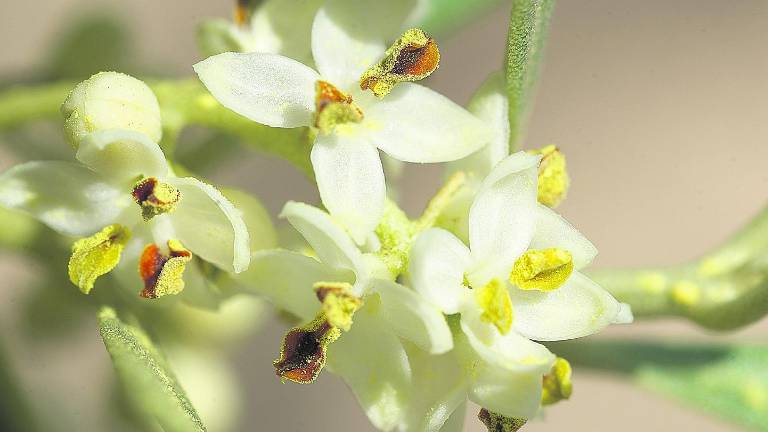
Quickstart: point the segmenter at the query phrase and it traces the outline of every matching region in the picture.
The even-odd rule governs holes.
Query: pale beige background
[[[526,145],[558,144],[568,155],[574,187],[561,211],[600,248],[599,266],[656,265],[688,260],[721,241],[764,206],[768,194],[768,84],[764,81],[768,75],[768,1],[662,0],[626,2],[608,0],[562,1],[556,9],[543,75]],[[0,2],[0,74],[31,70],[64,17],[99,4],[124,15],[140,32],[139,44],[145,60],[175,73],[188,74],[196,56],[192,27],[205,16],[229,15],[229,3],[211,0],[151,1],[46,0],[39,2]],[[235,360],[241,368],[239,378],[248,397],[241,430],[330,431],[372,430],[341,382],[327,374],[311,387],[279,384],[270,367],[281,331],[272,323]],[[575,398],[548,411],[546,419],[527,426],[527,431],[727,431],[740,429],[667,401],[615,378],[577,370]],[[105,420],[94,414],[98,406],[83,406],[85,398],[102,396],[92,383],[111,376],[110,365],[94,327],[88,327],[77,341],[63,342],[52,352],[21,345],[15,359],[25,365],[23,377],[32,397],[59,398],[54,408],[86,430],[98,430]],[[429,84],[463,104],[485,75],[501,63],[508,7],[507,3],[453,37],[441,40],[442,65]],[[263,197],[273,212],[287,199],[315,200],[311,186],[296,173],[284,173],[285,164],[254,156],[219,174],[218,181],[243,186]],[[607,336],[766,341],[767,321],[730,335],[710,335],[682,322],[661,321],[606,331]],[[437,185],[437,167],[409,167],[404,180],[410,185],[404,196],[408,211],[417,212]],[[18,283],[1,291],[3,337],[15,342],[13,304],[24,297]],[[15,281],[32,276],[5,256],[0,268]],[[472,409],[467,420],[469,430],[480,431]],[[86,381],[74,370],[90,372]]]

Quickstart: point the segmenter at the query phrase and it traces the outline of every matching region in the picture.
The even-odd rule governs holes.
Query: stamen
[[[313,287],[318,298],[322,304],[322,310],[329,323],[333,326],[348,332],[351,327],[353,315],[362,304],[361,299],[355,296],[350,293],[351,285],[347,283],[317,282]]]
[[[134,186],[132,191],[132,195],[137,204],[139,204],[142,210],[142,216],[145,221],[148,221],[157,215],[174,211],[181,197],[180,192],[175,188],[167,183],[159,182],[156,177],[147,177],[138,181]]]
[[[490,411],[482,407],[478,415],[479,420],[484,424],[489,432],[517,432],[524,426],[527,421],[526,419],[520,418],[507,417]]]
[[[325,81],[318,80],[315,86],[316,90],[314,122],[315,127],[323,134],[327,134],[334,130],[337,125],[348,123],[359,123],[363,118],[363,112],[354,104],[351,96],[342,92],[335,86]]]
[[[370,89],[376,97],[382,98],[390,93],[394,86],[401,82],[411,82],[424,79],[437,69],[439,65],[440,55],[436,41],[421,29],[409,29],[386,51],[384,59],[366,71],[360,78],[360,86],[362,90]]]
[[[555,362],[549,374],[544,375],[543,382],[542,405],[550,405],[562,400],[570,399],[573,387],[571,378],[572,374],[572,370],[568,361],[562,358],[558,357]]]
[[[532,151],[530,153],[542,155],[538,175],[538,202],[551,208],[555,208],[563,201],[567,194],[570,184],[570,179],[567,170],[566,163],[566,159],[563,153],[554,145],[550,145],[538,150]]]
[[[234,11],[234,20],[235,24],[242,27],[247,25],[256,7],[260,1],[256,0],[237,0],[236,5]]]
[[[483,311],[480,317],[481,321],[493,324],[498,329],[501,334],[507,334],[511,328],[513,317],[512,303],[507,288],[497,279],[493,279],[478,291],[476,298],[477,303]]]
[[[72,247],[72,253],[68,265],[68,272],[70,280],[85,294],[89,293],[98,277],[111,271],[118,263],[125,245],[131,237],[130,229],[116,224],[105,227],[99,232],[89,237],[77,240]]]
[[[165,256],[155,244],[150,244],[146,246],[140,258],[139,267],[139,273],[144,282],[144,288],[139,295],[145,298],[157,298],[167,295],[179,294],[184,289],[183,273],[188,262],[192,261],[192,254],[177,240],[169,240],[167,245],[170,253]]]
[[[532,290],[550,291],[558,288],[566,281],[573,271],[573,262],[571,253],[565,250],[557,248],[552,248],[541,250],[530,250],[524,253],[514,264],[510,277],[510,281],[521,289]]]
[[[328,345],[337,339],[341,335],[341,330],[331,325],[322,312],[315,319],[306,325],[292,329],[284,337],[279,358],[273,362],[277,376],[301,384],[308,384],[315,380],[325,365]]]

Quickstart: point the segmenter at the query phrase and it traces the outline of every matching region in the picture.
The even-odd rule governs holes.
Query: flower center
[[[498,329],[501,334],[507,334],[511,328],[513,317],[512,305],[508,290],[498,279],[494,279],[478,290],[475,298],[478,304],[483,311],[480,317],[481,321],[492,324]]]
[[[134,186],[132,191],[132,195],[137,204],[141,207],[143,220],[148,221],[158,215],[174,211],[181,197],[180,192],[172,186],[166,183],[161,182],[155,177],[147,177],[138,181]]]
[[[383,59],[377,64],[368,69],[360,78],[360,86],[362,90],[370,89],[376,97],[382,98],[390,93],[394,86],[401,82],[420,80],[430,75],[439,66],[440,54],[437,44],[433,38],[420,29],[409,29],[403,35],[388,48]]]
[[[317,282],[313,287],[318,298],[322,304],[322,310],[330,324],[345,331],[349,331],[352,323],[352,317],[362,304],[361,299],[355,296],[350,293],[351,285],[347,283]]]
[[[543,377],[542,405],[550,405],[562,400],[570,398],[573,389],[571,377],[572,375],[572,370],[568,361],[558,356],[550,372]]]
[[[315,85],[316,92],[315,103],[314,126],[323,134],[331,133],[338,125],[349,123],[358,123],[362,121],[363,117],[363,113],[360,109],[353,101],[351,96],[340,91],[337,87],[326,81],[318,80]]]
[[[150,244],[146,246],[140,258],[139,267],[139,273],[144,282],[144,289],[140,292],[140,296],[146,298],[155,298],[179,293],[184,289],[183,273],[188,262],[192,261],[192,254],[177,240],[171,239],[167,244],[170,254],[164,255],[156,244]]]
[[[565,250],[557,248],[552,248],[541,250],[530,250],[526,252],[515,262],[510,275],[510,281],[521,289],[532,290],[550,291],[558,288],[566,281],[573,271],[573,262],[571,253]]]

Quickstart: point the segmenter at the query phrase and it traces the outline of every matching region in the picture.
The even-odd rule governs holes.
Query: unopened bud
[[[144,134],[155,142],[159,142],[161,135],[161,121],[159,104],[151,89],[143,82],[130,76],[116,72],[101,72],[78,84],[70,93],[61,108],[65,121],[65,131],[66,139],[73,147],[77,148],[82,137],[95,131],[110,129],[120,129],[136,131]]]

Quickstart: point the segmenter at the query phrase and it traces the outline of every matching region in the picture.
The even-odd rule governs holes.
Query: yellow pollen
[[[350,293],[351,285],[347,283],[317,282],[313,287],[318,298],[322,304],[322,310],[329,324],[348,332],[351,327],[353,315],[362,304],[361,299],[355,296]]]
[[[89,293],[98,277],[109,272],[118,264],[122,252],[131,235],[129,228],[116,224],[105,227],[99,232],[89,237],[77,240],[73,245],[68,267],[69,278],[85,294]]]
[[[498,279],[494,279],[486,285],[478,290],[476,297],[477,303],[483,311],[480,317],[481,321],[493,324],[498,329],[501,334],[507,334],[511,328],[513,317],[512,305],[508,290]]]
[[[543,377],[543,382],[542,405],[548,405],[553,404],[561,400],[569,399],[572,393],[572,369],[568,361],[562,358],[558,357],[555,362],[550,372]]]
[[[538,175],[538,201],[547,207],[554,208],[558,206],[566,196],[570,183],[570,179],[567,170],[566,159],[563,153],[554,145],[550,145],[537,150],[532,151],[529,153],[542,155]]]
[[[521,289],[530,290],[550,291],[558,288],[566,281],[573,271],[573,262],[571,253],[565,250],[557,248],[552,248],[541,250],[530,250],[524,253],[514,264],[510,277],[510,281]]]

